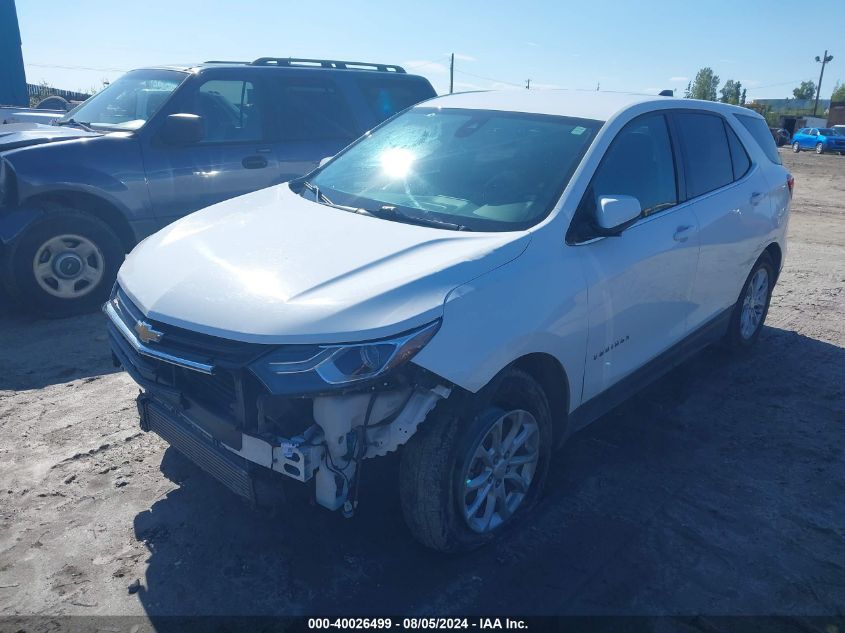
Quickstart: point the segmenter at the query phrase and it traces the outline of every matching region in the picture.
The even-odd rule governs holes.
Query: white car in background
[[[684,99],[586,92],[462,93],[421,103],[381,125],[304,178],[229,200],[181,219],[143,242],[128,256],[106,310],[115,358],[144,389],[139,401],[142,428],[156,432],[240,495],[255,500],[263,486],[286,477],[313,484],[317,503],[352,514],[358,502],[358,474],[364,461],[400,449],[399,487],[404,515],[413,534],[426,546],[450,552],[483,544],[525,515],[541,494],[552,453],[566,438],[706,345],[719,341],[745,349],[759,338],[772,291],[784,259],[792,184],[764,119],[746,108]]]

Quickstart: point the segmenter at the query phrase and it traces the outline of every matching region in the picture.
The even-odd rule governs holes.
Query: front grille
[[[142,396],[139,400],[139,409],[143,425],[149,430],[153,431],[202,469],[237,494],[254,503],[255,495],[252,477],[246,460],[236,455],[226,455],[223,449],[213,447],[210,442],[194,431],[184,422],[175,419],[163,408]]]

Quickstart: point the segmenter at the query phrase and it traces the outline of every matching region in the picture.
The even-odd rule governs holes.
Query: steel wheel
[[[50,295],[63,299],[73,299],[85,296],[99,285],[104,275],[104,256],[96,244],[81,235],[63,234],[49,239],[37,249],[33,262],[33,274],[39,286]]]
[[[468,526],[475,532],[484,533],[494,530],[508,520],[523,502],[533,479],[539,459],[539,445],[540,435],[538,422],[530,412],[519,409],[504,413],[492,424],[477,444],[462,478],[463,483],[459,503]]]
[[[767,302],[769,289],[769,276],[766,268],[761,267],[756,272],[748,285],[743,303],[740,321],[740,335],[747,340],[751,339],[761,325]]]

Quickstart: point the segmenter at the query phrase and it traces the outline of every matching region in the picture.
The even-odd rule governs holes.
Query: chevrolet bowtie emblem
[[[143,343],[158,343],[164,335],[163,332],[155,330],[151,325],[144,321],[137,321],[134,327],[134,329],[139,339]]]

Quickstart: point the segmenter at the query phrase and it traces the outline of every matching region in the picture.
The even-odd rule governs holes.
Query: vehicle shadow
[[[845,516],[845,497],[841,476],[845,462],[845,349],[791,332],[767,327],[757,348],[747,355],[730,356],[714,348],[703,352],[571,439],[558,455],[549,475],[546,497],[529,520],[496,545],[455,557],[429,552],[413,542],[403,525],[395,484],[398,458],[365,462],[359,514],[351,520],[304,503],[292,503],[274,512],[254,511],[170,448],[160,467],[179,487],[134,518],[135,535],[149,550],[148,570],[138,597],[150,618],[171,615],[309,615],[590,614],[639,615],[676,614],[830,614],[845,601],[845,534],[837,517]]]
[[[112,364],[105,319],[99,312],[62,319],[40,319],[17,309],[6,295],[0,295],[0,390],[29,390],[119,371]]]

